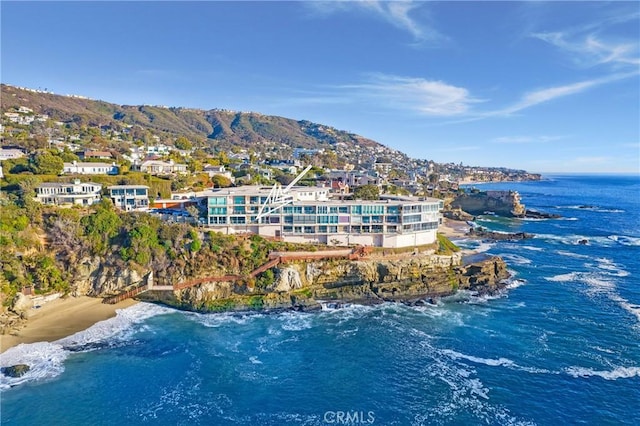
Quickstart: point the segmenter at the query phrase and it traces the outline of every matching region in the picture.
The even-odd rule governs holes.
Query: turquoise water
[[[479,218],[478,224],[497,230],[535,233],[535,239],[516,242],[457,241],[461,246],[503,256],[515,276],[506,292],[494,298],[479,298],[467,293],[440,301],[437,306],[407,307],[396,303],[371,307],[357,306],[319,312],[244,315],[187,313],[143,303],[119,312],[119,316],[59,342],[17,346],[1,356],[2,366],[23,361],[35,366],[23,379],[2,379],[0,415],[2,425],[62,424],[67,425],[185,425],[290,425],[359,424],[402,425],[437,424],[637,424],[640,414],[640,183],[639,177],[556,176],[540,182],[482,185],[488,189],[517,189],[527,207],[562,215],[563,219],[545,220],[505,219],[489,216]]]

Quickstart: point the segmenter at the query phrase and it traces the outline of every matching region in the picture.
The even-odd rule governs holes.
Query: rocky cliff
[[[489,211],[501,216],[512,217],[523,217],[526,212],[525,206],[520,203],[520,197],[517,191],[487,191],[485,192],[470,192],[457,196],[450,204],[452,209],[460,209],[472,215],[479,215]]]
[[[395,259],[371,259],[355,261],[339,260],[290,263],[276,269],[276,280],[270,288],[264,290],[250,289],[234,283],[210,283],[176,292],[152,291],[141,295],[142,300],[159,302],[182,309],[202,311],[254,310],[293,309],[308,310],[319,309],[322,303],[380,303],[386,301],[395,301],[413,304],[453,294],[462,289],[482,293],[494,293],[504,287],[508,274],[504,261],[498,257],[487,257],[464,265],[459,253],[451,256],[419,255]]]

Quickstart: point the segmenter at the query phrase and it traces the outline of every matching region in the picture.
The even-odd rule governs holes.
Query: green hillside
[[[264,153],[290,151],[296,148],[323,149],[334,148],[339,144],[338,154],[349,161],[370,161],[374,150],[377,156],[389,155],[405,157],[398,152],[385,147],[374,141],[354,134],[312,122],[250,112],[239,112],[219,109],[205,110],[144,105],[140,106],[119,105],[85,98],[52,94],[23,89],[3,84],[1,88],[1,112],[13,111],[22,106],[30,108],[37,114],[47,114],[51,120],[63,122],[72,127],[110,127],[117,130],[128,127],[167,137],[184,136],[210,147],[227,150],[232,147],[247,148]]]

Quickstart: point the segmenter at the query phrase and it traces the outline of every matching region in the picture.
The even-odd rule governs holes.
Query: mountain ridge
[[[22,107],[27,107],[39,114],[47,114],[51,120],[62,122],[69,127],[109,127],[117,130],[138,126],[145,130],[161,136],[174,137],[184,136],[216,149],[226,150],[235,147],[255,150],[274,155],[280,150],[291,151],[296,148],[313,149],[334,149],[338,155],[357,163],[377,160],[371,157],[396,157],[400,161],[410,159],[407,155],[363,136],[310,121],[262,114],[258,112],[242,112],[223,109],[206,110],[194,108],[145,105],[123,105],[72,95],[62,95],[2,84],[0,112],[4,113]]]

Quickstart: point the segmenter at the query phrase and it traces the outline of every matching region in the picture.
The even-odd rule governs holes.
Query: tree
[[[378,186],[369,184],[356,187],[353,191],[353,195],[355,199],[370,200],[380,200],[380,190]]]
[[[37,153],[33,159],[32,168],[33,173],[37,174],[48,175],[59,175],[62,171],[64,167],[64,163],[61,158],[49,152],[44,151],[44,152]]]
[[[217,174],[211,178],[211,180],[215,188],[224,188],[232,186],[232,183],[230,179],[225,176]]]
[[[174,144],[174,145],[177,149],[184,150],[191,150],[193,147],[192,143],[185,137],[183,136],[179,136],[181,137],[178,137]]]
[[[94,252],[102,254],[106,253],[111,239],[119,233],[122,221],[118,215],[114,210],[112,203],[108,199],[103,199],[97,206],[94,214],[82,218],[81,221],[85,229],[85,233],[92,244]]]

